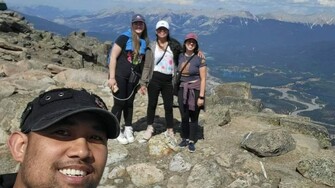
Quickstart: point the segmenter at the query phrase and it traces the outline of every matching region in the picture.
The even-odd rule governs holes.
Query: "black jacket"
[[[173,53],[174,59],[174,63],[175,61],[176,66],[178,66],[178,62],[179,54],[182,53],[182,47],[180,43],[175,39],[171,37],[170,36],[169,45]]]

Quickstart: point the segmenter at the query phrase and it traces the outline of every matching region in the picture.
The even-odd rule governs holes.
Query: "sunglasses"
[[[168,32],[168,28],[167,30],[165,27],[161,27],[155,30],[158,32],[163,32],[161,31]]]
[[[138,26],[143,26],[144,24],[144,22],[138,21],[131,23]]]
[[[185,43],[195,43],[193,44],[197,43],[197,41],[193,39],[188,39],[188,41],[187,39]]]

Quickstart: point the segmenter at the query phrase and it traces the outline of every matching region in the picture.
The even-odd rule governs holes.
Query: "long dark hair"
[[[170,43],[170,33],[168,29],[167,40],[169,46]],[[159,47],[161,48],[161,47],[158,42],[158,36],[156,33],[156,41]]]

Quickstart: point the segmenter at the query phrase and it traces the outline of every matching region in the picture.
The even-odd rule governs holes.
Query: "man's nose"
[[[71,144],[70,148],[68,152],[68,156],[71,158],[79,158],[83,160],[86,158],[90,158],[92,157],[92,153],[88,143],[86,139],[81,137],[74,140],[69,144]]]

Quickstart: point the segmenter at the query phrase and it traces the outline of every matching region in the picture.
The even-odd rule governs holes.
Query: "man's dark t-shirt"
[[[12,188],[14,185],[16,179],[17,173],[13,173],[9,174],[6,174],[0,175],[0,188]]]

